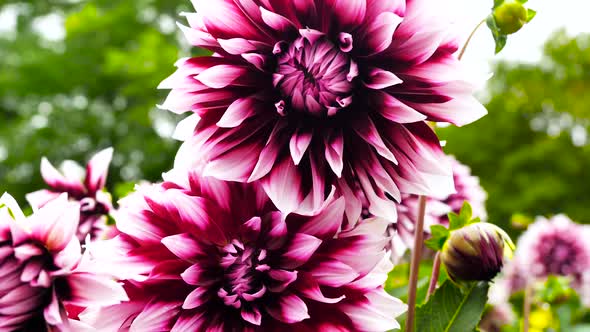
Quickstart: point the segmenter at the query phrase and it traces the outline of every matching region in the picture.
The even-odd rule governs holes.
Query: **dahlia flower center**
[[[224,275],[223,286],[218,290],[218,295],[226,305],[238,308],[242,306],[243,301],[251,302],[263,296],[266,292],[266,288],[262,283],[262,276],[263,272],[267,271],[271,268],[264,262],[266,258],[266,250],[253,248],[245,245],[240,240],[234,240],[222,249],[222,254],[221,265],[224,270]]]
[[[578,272],[576,266],[581,263],[581,259],[580,254],[583,250],[577,247],[573,244],[565,239],[559,238],[554,238],[552,239],[546,239],[546,241],[542,241],[542,246],[544,250],[541,250],[542,255],[540,257],[547,270],[546,273],[561,275],[566,275]]]
[[[80,211],[85,215],[89,215],[104,214],[108,213],[108,209],[104,204],[93,198],[89,197],[86,197],[80,200]]]
[[[346,52],[350,50],[350,38],[341,38],[340,45],[336,45],[327,38],[309,30],[302,30],[302,36],[290,44],[284,42],[278,43],[275,47],[274,52],[277,56],[277,67],[273,79],[273,84],[279,91],[283,99],[279,100],[275,105],[279,114],[284,115],[288,112],[301,112],[321,117],[334,115],[340,110],[349,106],[352,101],[353,81],[358,73],[357,65]]]

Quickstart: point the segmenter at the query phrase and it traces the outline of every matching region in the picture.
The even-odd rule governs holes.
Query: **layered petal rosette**
[[[485,209],[486,193],[479,183],[479,178],[472,175],[469,167],[461,163],[451,156],[446,157],[452,166],[453,176],[455,187],[455,193],[446,196],[438,197],[428,197],[426,207],[424,225],[425,232],[429,232],[430,226],[439,224],[440,225],[448,226],[448,213],[459,213],[464,202],[469,202],[472,208],[473,216],[484,220],[488,217]],[[403,254],[407,248],[413,247],[414,237],[414,227],[418,218],[419,204],[419,196],[415,195],[402,195],[402,202],[397,205],[398,218],[397,223],[391,225],[389,231],[393,236],[393,254],[398,256]]]
[[[539,217],[519,239],[515,256],[518,261],[520,271],[527,271],[527,276],[534,278],[544,278],[551,275],[572,277],[572,286],[577,289],[587,298],[589,290],[587,284],[590,279],[590,245],[590,226],[577,224],[564,215],[556,215],[549,219]]]
[[[178,70],[159,86],[172,91],[161,107],[177,113],[195,113],[179,125],[177,135],[186,141],[178,156],[178,162],[187,165],[205,163],[204,174],[225,180],[248,182],[259,180],[275,205],[282,211],[312,214],[322,206],[334,186],[346,199],[346,215],[352,223],[361,212],[362,203],[353,192],[358,183],[367,197],[372,214],[395,219],[395,209],[388,199],[388,195],[400,201],[402,192],[440,196],[452,191],[451,168],[441,149],[439,141],[425,121],[441,121],[463,126],[485,115],[485,108],[471,95],[479,81],[474,79],[454,56],[458,41],[436,0],[193,0],[197,13],[186,13],[189,27],[181,26],[190,44],[213,51],[214,55],[179,60]]]
[[[38,209],[57,197],[62,193],[67,193],[69,198],[80,203],[80,220],[76,234],[81,242],[88,235],[95,238],[105,233],[107,229],[106,223],[108,214],[112,208],[111,198],[109,194],[103,191],[106,182],[109,166],[113,153],[113,148],[108,148],[94,155],[87,164],[85,170],[74,161],[66,161],[62,164],[61,171],[57,169],[44,157],[41,162],[41,174],[49,189],[43,189],[29,194],[25,197],[34,209]]]
[[[79,203],[69,202],[65,194],[49,202],[29,217],[25,217],[12,197],[6,194],[0,200],[0,332],[23,331],[85,331],[89,327],[78,321],[68,318],[67,306],[78,307],[112,305],[128,299],[121,285],[114,281],[109,275],[100,273],[87,256],[82,256],[80,243],[75,235],[79,218]]]
[[[314,216],[280,213],[259,186],[229,182],[187,173],[158,185],[140,187],[136,192],[122,201],[116,225],[123,234],[92,249],[94,257],[126,280],[130,302],[98,310],[88,310],[80,315],[82,320],[102,330],[109,331],[384,331],[400,327],[394,318],[405,311],[405,305],[385,292],[382,286],[391,267],[384,249],[388,239],[383,236],[387,221],[375,218],[364,221],[345,231],[340,230],[344,217],[344,198],[331,200]]]

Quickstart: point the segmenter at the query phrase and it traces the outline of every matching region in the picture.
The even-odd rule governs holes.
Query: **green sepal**
[[[495,42],[495,54],[497,54],[505,47],[507,40],[507,35],[501,33],[499,29],[496,24],[494,16],[491,14],[486,18],[486,23],[491,32]]]
[[[527,17],[526,22],[528,23],[535,17],[537,12],[534,10],[529,8],[528,10],[527,8]]]

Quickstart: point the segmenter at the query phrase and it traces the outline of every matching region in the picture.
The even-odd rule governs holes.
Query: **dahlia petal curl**
[[[124,280],[130,302],[99,309],[88,309],[80,315],[81,321],[105,331],[384,331],[400,327],[395,317],[405,312],[405,304],[387,294],[382,287],[392,266],[384,249],[389,240],[383,235],[388,221],[374,218],[360,222],[351,229],[341,231],[345,207],[344,198],[332,199],[314,216],[279,212],[259,185],[223,181],[210,177],[203,177],[194,172],[180,176],[176,173],[165,175],[166,181],[160,184],[142,186],[122,201],[117,217],[117,226],[121,233],[116,238],[95,244],[91,250],[93,258]]]
[[[81,245],[75,235],[79,220],[79,204],[68,200],[67,195],[63,194],[44,205],[29,217],[25,217],[15,200],[7,193],[0,198],[0,281],[0,331],[91,331],[91,327],[79,321],[71,319],[72,313],[67,308],[109,305],[117,304],[128,299],[122,285],[116,282],[111,275],[96,273],[94,261],[81,254]]]
[[[257,0],[194,0],[197,13],[185,13],[189,26],[180,25],[187,39],[192,45],[210,50],[214,55],[183,59],[176,63],[177,71],[160,84],[160,88],[171,90],[161,108],[177,113],[193,113],[177,127],[175,136],[186,140],[177,158],[177,165],[202,166],[205,174],[223,180],[245,182],[261,181],[266,192],[281,211],[311,214],[320,209],[334,187],[347,198],[346,215],[351,223],[358,219],[360,202],[353,192],[358,184],[365,192],[372,214],[395,219],[395,209],[389,204],[388,195],[401,201],[401,193],[441,196],[452,192],[451,165],[444,157],[438,138],[425,121],[444,122],[463,125],[479,119],[487,110],[471,95],[485,78],[475,78],[455,57],[458,39],[434,0],[310,0],[302,1],[280,0],[267,1]]]
[[[76,235],[81,242],[89,235],[94,239],[106,236],[109,230],[106,224],[108,213],[113,210],[110,194],[104,191],[109,167],[113,154],[113,148],[107,148],[94,155],[88,162],[85,169],[74,161],[68,160],[64,161],[58,171],[46,158],[42,158],[41,165],[41,174],[49,189],[43,189],[27,194],[26,199],[34,210],[43,206],[63,193],[67,193],[70,199],[80,203],[80,220]]]

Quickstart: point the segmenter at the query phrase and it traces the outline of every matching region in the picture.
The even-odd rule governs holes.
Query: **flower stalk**
[[[430,280],[429,287],[427,292],[426,299],[427,301],[434,292],[436,288],[440,272],[441,261],[440,258],[440,252],[437,252],[434,259],[431,277]]]
[[[426,196],[419,196],[418,214],[418,218],[415,226],[414,243],[412,254],[410,269],[408,303],[408,307],[405,331],[408,332],[413,332],[414,330],[415,311],[416,303],[417,286],[419,269],[421,255],[422,253],[423,241],[424,221],[426,205]]]

